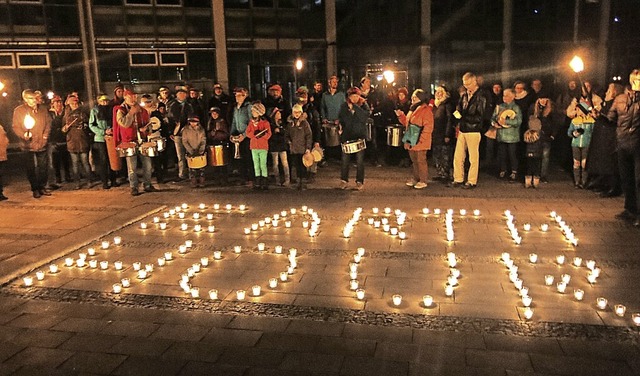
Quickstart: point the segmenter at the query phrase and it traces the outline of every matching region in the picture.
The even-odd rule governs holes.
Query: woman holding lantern
[[[14,132],[20,140],[22,150],[28,153],[26,170],[28,178],[34,198],[39,198],[43,195],[52,195],[49,191],[45,189],[47,181],[47,148],[51,125],[51,118],[46,108],[38,104],[37,97],[33,90],[27,89],[22,92],[23,104],[15,108],[13,115],[13,120],[12,125]]]

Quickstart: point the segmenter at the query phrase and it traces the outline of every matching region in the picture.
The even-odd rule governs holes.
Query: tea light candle
[[[595,260],[587,260],[585,264],[588,269],[592,270],[594,269],[596,264]]]
[[[357,289],[356,292],[356,298],[359,300],[363,300],[365,297],[365,290],[363,289]]]
[[[115,270],[122,270],[123,266],[123,265],[122,261],[116,261],[115,260],[114,265]]]
[[[358,268],[358,264],[357,264],[353,262],[352,261],[349,265],[350,272],[356,272]]]
[[[423,298],[423,303],[425,307],[431,307],[433,304],[433,297],[430,295],[424,295]]]
[[[559,255],[556,257],[556,261],[559,265],[563,265],[565,261],[565,255]]]
[[[29,287],[33,285],[33,277],[29,276],[27,276],[23,278],[24,285],[27,287]]]
[[[38,270],[36,273],[36,279],[40,281],[44,280],[45,276],[45,272],[41,270]]]
[[[135,262],[132,264],[134,271],[139,271],[141,268],[141,263],[139,262]]]
[[[392,297],[392,301],[394,306],[398,306],[401,305],[402,301],[402,296],[398,294],[394,294]]]
[[[566,289],[566,283],[561,281],[557,283],[557,291],[560,293],[565,293]]]
[[[384,224],[383,227],[383,231],[385,232],[389,232],[390,230],[390,225],[388,224]]]
[[[188,224],[186,223],[182,223],[180,227],[181,230],[184,231],[188,230]]]
[[[200,218],[200,213],[196,213],[198,212],[194,213],[193,214],[193,219],[197,219],[196,220]]]
[[[361,261],[362,256],[358,255],[360,254],[355,254],[353,257],[353,261],[356,263],[360,263]]]
[[[358,273],[357,271],[350,271],[349,273],[350,279],[357,279]]]
[[[617,316],[622,317],[625,315],[626,310],[626,306],[625,306],[621,304],[616,304],[614,307],[614,311]]]
[[[95,249],[95,248],[90,247],[89,249],[88,247],[87,254],[90,256],[94,256],[96,252]]]
[[[122,287],[126,288],[130,287],[130,280],[127,278],[123,278],[121,281]]]
[[[180,212],[179,214],[178,212],[178,216],[180,219],[184,219],[185,218],[185,214],[184,212]]]
[[[454,290],[453,286],[449,285],[446,285],[445,288],[445,295],[449,297],[453,295]]]
[[[538,257],[538,255],[534,253],[531,253],[529,256],[529,261],[532,263],[537,263]]]
[[[49,267],[49,272],[53,274],[57,273],[59,270],[58,266],[56,265],[58,264],[50,264]]]
[[[405,240],[406,238],[406,233],[404,231],[400,231],[398,234],[398,235],[401,240]]]
[[[369,225],[373,225],[375,218],[371,217],[367,219],[367,221]]]
[[[640,313],[635,313],[633,314],[632,315],[632,319],[633,323],[637,326],[640,326]]]
[[[479,209],[474,209],[473,214],[475,216],[479,216],[481,214]]]
[[[85,266],[86,264],[84,259],[77,259],[76,262],[77,267],[81,268]]]
[[[200,224],[196,224],[195,226],[194,224],[194,231],[197,232],[201,232],[202,230],[202,226]]]
[[[568,274],[562,274],[561,279],[562,277],[562,281],[566,284],[568,284],[570,282],[571,278],[572,277]]]
[[[450,270],[450,274],[456,278],[459,278],[461,273],[459,269],[451,268]]]
[[[530,223],[526,223],[523,225],[523,229],[526,231],[530,231],[531,229],[531,225]]]
[[[593,272],[589,272],[587,275],[587,279],[590,284],[592,284],[596,283],[597,279],[597,277]]]
[[[277,254],[281,254],[283,250],[283,247],[280,245],[276,245],[274,249],[275,253]]]
[[[234,248],[234,252],[236,253],[240,253],[242,249],[242,246],[238,245],[235,245]]]
[[[84,253],[79,253],[78,255],[79,259],[84,260],[86,260],[87,255]]]
[[[278,282],[276,278],[270,278],[269,281],[269,287],[273,289],[277,287]]]
[[[287,211],[284,210],[280,212],[280,216],[284,218],[285,217],[287,216]]]
[[[144,230],[145,229],[147,229],[147,223],[142,222],[141,224],[140,222],[140,228]]]
[[[112,289],[113,293],[114,293],[118,294],[122,292],[122,285],[119,283],[115,283],[114,285],[113,283]]]
[[[288,273],[286,272],[280,272],[279,276],[281,281],[283,282],[287,281],[288,277]]]
[[[181,282],[189,282],[190,278],[191,277],[187,274],[182,274],[181,277]]]
[[[429,208],[424,207],[423,209],[422,207],[422,214],[427,215],[431,212],[430,211]]]
[[[166,261],[169,261],[173,259],[173,257],[172,252],[168,251],[164,253],[164,259],[165,257]]]
[[[396,236],[398,233],[398,229],[394,227],[390,229],[390,233],[392,236]]]
[[[162,267],[166,265],[166,258],[162,257],[161,257],[157,259],[157,262],[158,266]]]
[[[237,300],[244,300],[246,295],[246,291],[244,290],[237,290],[236,292],[236,296]]]
[[[290,222],[292,221],[285,221],[284,224],[285,222],[285,227],[287,228],[291,228],[292,223]]]
[[[606,298],[600,297],[596,299],[596,304],[598,308],[602,310],[606,309],[607,305],[608,302]]]
[[[207,207],[206,206],[204,203],[200,203],[199,205],[199,209],[202,210],[203,210]]]
[[[210,225],[207,227],[207,231],[210,233],[216,232],[215,231],[215,227],[214,225]]]
[[[70,267],[74,265],[75,261],[73,258],[65,258],[65,266]]]
[[[467,212],[466,209],[460,209],[459,212],[461,216],[466,216]]]
[[[212,289],[208,292],[210,300],[217,300],[218,298],[218,290],[216,289]]]
[[[266,223],[265,220],[259,220],[258,223],[259,227],[262,228],[264,227]]]
[[[183,210],[188,208],[188,205],[185,203],[183,203],[182,202],[181,207]]]
[[[390,214],[391,212],[391,208],[387,207],[385,208],[384,209],[384,213],[386,214]]]
[[[197,287],[192,287],[190,290],[191,297],[194,298],[198,298],[200,297],[199,288]]]
[[[137,274],[139,279],[143,279],[147,278],[148,272],[146,270],[142,269],[140,271],[139,269]]]
[[[180,284],[180,286],[183,290],[184,293],[189,294],[191,293],[191,285],[187,282],[182,281]]]
[[[97,268],[98,264],[98,261],[94,259],[90,260],[89,261],[89,267],[92,268]]]
[[[203,267],[207,267],[209,265],[209,261],[208,257],[204,256],[206,257],[201,257],[200,260],[200,265]]]
[[[222,252],[219,250],[215,251],[214,250],[213,256],[215,260],[220,260],[222,255]]]
[[[244,228],[244,233],[245,235],[249,235],[251,231],[251,229],[247,227]]]
[[[358,280],[354,279],[351,280],[349,285],[351,290],[355,290],[358,289],[359,285],[359,284]]]
[[[379,228],[381,225],[381,221],[377,220],[375,220],[373,226],[374,224],[374,228]]]
[[[169,214],[173,216],[174,214],[175,216],[176,210],[177,209],[170,209],[169,212]],[[176,208],[179,210],[179,207]]]
[[[113,240],[114,244],[117,245],[121,245],[122,241],[122,237],[118,236],[115,236]]]
[[[523,285],[523,281],[520,279],[516,279],[513,283],[515,288],[518,290],[522,289]]]
[[[213,214],[211,213],[207,213],[206,216],[207,220],[213,220]]]
[[[102,249],[108,249],[110,244],[109,243],[108,241],[102,241],[101,245]]]
[[[451,275],[449,275],[447,279],[449,285],[454,286],[456,286],[458,284],[458,280],[455,276]]]
[[[523,312],[524,316],[526,320],[530,320],[533,316],[533,311],[530,307],[526,307]]]
[[[241,211],[245,211],[246,209],[246,205],[244,204],[240,204],[238,208]]]
[[[258,243],[258,246],[257,244],[258,251],[262,251],[261,252],[265,251],[265,247],[266,247],[265,243]]]
[[[293,274],[294,272],[295,267],[293,265],[289,265],[291,266],[288,266],[287,271],[288,274]]]
[[[273,227],[278,227],[279,223],[279,221],[277,220],[272,220],[272,222],[271,222]]]
[[[252,288],[252,292],[253,296],[260,296],[261,292],[261,286],[257,285],[254,285]]]
[[[220,204],[216,203],[213,205],[213,209],[215,210],[219,210],[220,208]]]
[[[167,223],[165,222],[163,222],[159,224],[160,229],[162,230],[166,230],[167,226]]]
[[[584,291],[580,289],[574,289],[574,296],[576,300],[581,301],[583,300],[584,296]]]
[[[530,296],[526,295],[523,295],[521,299],[524,307],[530,307],[530,306],[532,302],[532,298]]]
[[[297,248],[290,248],[289,251],[289,256],[294,257],[298,256],[297,255]]]
[[[540,227],[541,231],[543,232],[547,232],[549,227],[549,225],[545,223],[546,224],[542,224]]]
[[[192,268],[194,272],[195,273],[199,273],[201,270],[201,264],[199,263],[194,263],[193,265],[192,263]]]

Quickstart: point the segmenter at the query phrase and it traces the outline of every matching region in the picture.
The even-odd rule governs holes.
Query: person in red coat
[[[251,110],[252,118],[249,123],[246,132],[247,137],[250,138],[250,147],[254,165],[254,169],[256,177],[255,189],[259,189],[268,190],[268,176],[267,157],[269,148],[268,141],[271,136],[271,129],[269,121],[263,118],[266,110],[262,103],[258,102],[252,105]]]
[[[416,189],[422,189],[427,187],[428,174],[427,155],[427,151],[431,149],[432,139],[432,134],[434,126],[434,118],[431,105],[429,103],[429,97],[427,93],[420,89],[416,89],[411,96],[411,106],[407,114],[400,110],[396,110],[396,115],[407,131],[410,125],[419,128],[419,137],[414,145],[405,141],[404,147],[409,153],[412,163],[413,175],[412,179],[405,184]]]

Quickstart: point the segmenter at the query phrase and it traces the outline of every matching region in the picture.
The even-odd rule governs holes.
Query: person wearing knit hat
[[[367,121],[369,117],[370,110],[368,105],[364,99],[360,96],[360,89],[353,87],[347,90],[347,101],[340,106],[339,117],[341,127],[340,142],[343,144],[355,141],[363,141],[367,136]],[[351,162],[351,156],[355,154],[357,163],[356,184],[356,189],[360,191],[364,189],[365,167],[364,163],[365,149],[352,153],[346,153],[342,150],[341,167],[341,180],[340,189],[347,189],[349,177],[349,169]]]
[[[110,103],[110,105],[112,108],[117,105],[120,105],[124,100],[124,92],[125,88],[123,84],[119,83],[114,87],[113,92],[114,96]]]
[[[303,108],[299,103],[293,106],[291,117],[287,118],[286,136],[286,140],[289,147],[292,164],[296,171],[298,179],[298,190],[304,190],[304,181],[307,180],[307,167],[310,167],[314,160],[308,166],[304,164],[304,157],[314,159],[310,152],[312,145],[312,134],[310,126],[305,116],[303,116]]]
[[[203,128],[200,124],[200,120],[198,116],[193,114],[188,117],[189,125],[184,128],[182,132],[182,140],[186,153],[186,158],[203,157],[206,152],[206,134]],[[189,180],[190,178],[192,188],[201,188],[205,186],[205,178],[204,174],[206,165],[201,167],[193,167],[190,162],[189,171]]]
[[[91,148],[94,163],[96,171],[101,180],[103,189],[109,189],[113,186],[118,186],[116,179],[116,172],[111,170],[109,161],[105,136],[112,127],[111,118],[108,105],[109,99],[106,94],[99,94],[97,97],[97,103],[95,107],[91,109],[89,119],[89,128],[94,135],[93,142]],[[110,180],[111,185],[108,184]]]
[[[263,103],[266,109],[266,114],[270,114],[275,106],[282,112],[282,118],[285,119],[291,114],[291,105],[282,95],[282,87],[278,84],[274,84],[268,87],[268,94]]]
[[[259,102],[254,102],[251,108],[251,113],[252,117],[246,129],[246,135],[250,140],[250,148],[254,166],[254,170],[256,181],[254,189],[268,190],[268,178],[267,157],[269,148],[268,141],[271,136],[271,128],[269,122],[263,118],[265,111],[265,106]]]

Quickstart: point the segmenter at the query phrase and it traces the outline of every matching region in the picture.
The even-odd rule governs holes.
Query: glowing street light
[[[583,71],[584,69],[584,63],[582,59],[579,56],[575,55],[572,59],[569,64],[572,69],[575,73],[579,73]]]
[[[302,59],[298,58],[295,62],[295,67],[299,72],[302,69],[304,64],[303,63]]]
[[[390,84],[394,82],[395,78],[395,75],[393,71],[389,70],[386,70],[383,72],[383,76],[386,81]]]

